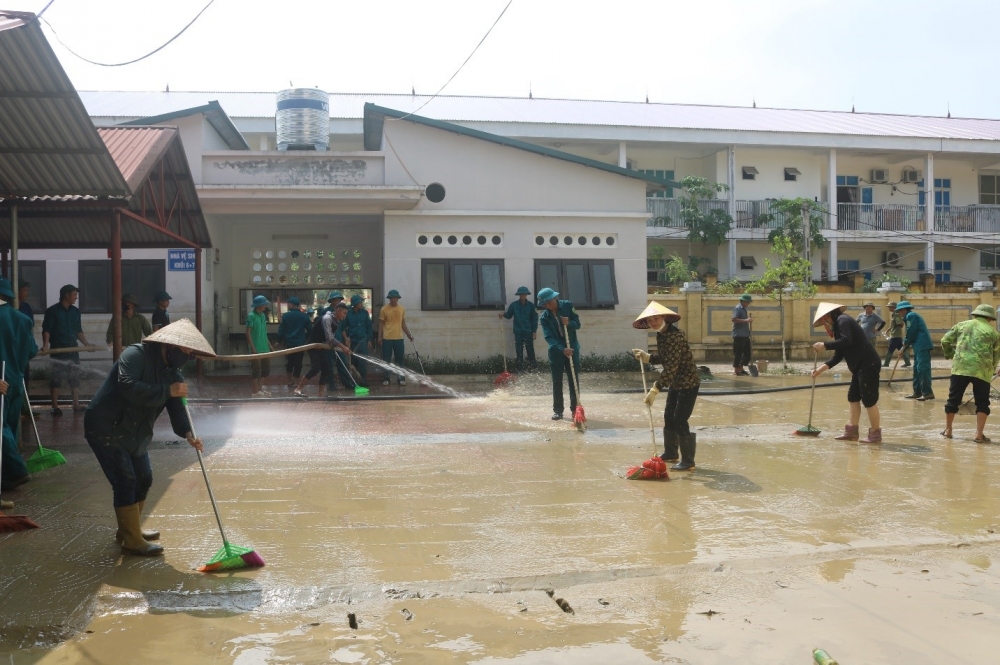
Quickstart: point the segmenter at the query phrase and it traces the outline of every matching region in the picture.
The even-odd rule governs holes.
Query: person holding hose
[[[700,387],[700,379],[686,335],[673,324],[680,320],[680,315],[656,302],[652,302],[633,323],[634,328],[655,330],[657,334],[657,352],[651,355],[641,349],[633,349],[632,353],[640,362],[662,365],[661,375],[650,389],[643,402],[651,407],[657,395],[665,388],[668,392],[664,415],[664,453],[660,456],[663,461],[677,463],[669,468],[675,471],[687,471],[695,469],[696,435],[690,431],[689,419],[693,411]],[[680,453],[680,460],[678,463],[678,448]]]
[[[379,316],[379,324],[375,339],[382,347],[382,359],[388,364],[393,364],[393,358],[397,366],[405,367],[405,352],[403,334],[412,342],[414,338],[407,325],[405,315],[405,308],[398,304],[401,296],[398,290],[392,289],[386,294],[390,304],[382,306]],[[386,386],[390,385],[390,372],[384,368],[382,385]],[[405,376],[398,374],[397,385],[405,387]]]
[[[553,384],[553,411],[552,420],[562,420],[564,411],[564,402],[562,385],[563,375],[568,377],[571,413],[576,409],[578,402],[577,387],[573,380],[569,363],[573,362],[573,368],[578,377],[580,370],[580,349],[576,331],[581,328],[580,319],[571,301],[567,300],[558,300],[559,293],[550,288],[544,288],[537,293],[537,307],[544,310],[539,319],[545,339],[549,346],[548,353]],[[569,346],[566,343],[566,333],[568,329]]]
[[[341,337],[345,336],[350,342],[350,347],[353,353],[351,359],[362,379],[357,382],[359,386],[367,388],[367,363],[358,357],[357,353],[366,354],[373,345],[373,328],[370,314],[364,306],[366,300],[363,296],[355,294],[350,299],[351,307],[348,311],[346,316],[339,324],[338,332]]]
[[[946,438],[952,438],[953,421],[968,385],[972,384],[976,410],[976,443],[988,443],[992,441],[984,435],[984,429],[990,410],[990,380],[1000,372],[1000,334],[995,327],[997,316],[995,307],[981,303],[971,312],[972,318],[957,324],[942,337],[941,344],[945,357],[952,360],[949,395],[945,407],[946,420],[945,429],[940,433]]]
[[[174,432],[200,451],[203,443],[193,433],[182,399],[189,393],[180,368],[198,356],[209,358],[216,356],[208,342],[188,319],[183,319],[159,329],[141,342],[125,349],[85,411],[84,434],[113,490],[113,500],[118,526],[116,537],[124,555],[155,556],[164,553],[161,546],[150,541],[159,539],[159,532],[141,530],[141,516],[152,481],[152,470],[147,450],[153,435],[154,422],[166,408]]]
[[[935,399],[931,382],[931,362],[930,353],[933,347],[933,343],[924,320],[920,315],[913,311],[914,306],[907,301],[902,301],[897,304],[896,311],[901,313],[904,318],[906,333],[902,348],[896,352],[897,357],[903,357],[908,349],[912,348],[914,352],[913,392],[904,398],[920,401],[927,401]]]
[[[536,370],[537,366],[534,347],[534,341],[537,337],[538,319],[537,308],[527,299],[531,292],[526,286],[520,286],[514,294],[518,296],[518,300],[511,302],[506,311],[498,314],[499,318],[513,320],[513,329],[515,344],[516,360],[518,371],[524,371],[524,354],[526,350],[530,370]]]
[[[850,408],[849,423],[845,425],[844,434],[834,439],[845,441],[859,441],[859,427],[862,405],[866,408],[870,424],[869,434],[859,443],[882,444],[879,410],[877,404],[879,397],[879,383],[881,359],[867,338],[859,323],[844,312],[847,307],[837,304],[822,302],[818,305],[812,327],[823,326],[833,341],[817,342],[812,346],[817,353],[826,350],[833,350],[835,356],[812,372],[812,376],[816,377],[845,360],[852,377],[847,396]]]

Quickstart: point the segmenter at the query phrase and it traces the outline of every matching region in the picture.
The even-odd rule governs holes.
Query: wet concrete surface
[[[0,654],[12,663],[105,663],[141,657],[148,662],[273,663],[283,662],[400,663],[809,663],[812,647],[824,647],[842,663],[969,663],[990,661],[1000,644],[1000,582],[991,561],[1000,554],[1000,501],[992,474],[1000,461],[1000,445],[972,443],[973,419],[959,416],[954,440],[940,438],[943,400],[923,404],[902,399],[903,389],[882,392],[884,446],[866,447],[835,442],[847,414],[846,387],[817,390],[816,439],[791,435],[806,422],[809,391],[701,397],[691,421],[699,438],[697,471],[662,482],[625,481],[624,470],[652,454],[644,405],[637,394],[605,392],[622,386],[585,378],[583,396],[591,429],[580,435],[566,422],[551,422],[545,377],[523,377],[514,388],[460,399],[412,401],[284,401],[194,406],[197,427],[206,444],[206,462],[232,542],[255,548],[267,561],[266,568],[211,576],[192,571],[222,545],[195,457],[161,418],[151,454],[155,478],[145,525],[163,530],[163,559],[122,558],[115,544],[110,489],[82,436],[82,415],[38,418],[43,442],[64,452],[69,461],[5,496],[44,528],[0,537]],[[803,384],[805,378],[769,379],[775,385]],[[725,385],[760,385],[726,378]]]

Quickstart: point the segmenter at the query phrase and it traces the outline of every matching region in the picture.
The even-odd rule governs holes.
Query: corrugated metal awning
[[[0,10],[0,197],[68,196],[127,197],[129,193],[126,183],[107,148],[94,127],[77,93],[47,41],[32,14]]]

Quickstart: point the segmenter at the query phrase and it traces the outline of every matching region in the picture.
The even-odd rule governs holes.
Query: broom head
[[[793,434],[795,435],[802,436],[818,436],[822,431],[810,425],[797,429]]]
[[[38,524],[26,516],[20,515],[6,515],[0,514],[0,533],[7,533],[23,531],[40,528]]]
[[[251,548],[245,548],[227,543],[206,563],[196,569],[200,572],[219,572],[238,569],[264,567],[265,561]]]
[[[974,400],[970,399],[960,405],[957,412],[958,415],[976,415],[976,408]]]
[[[665,462],[659,456],[655,456],[643,462],[641,465],[629,468],[626,472],[626,478],[630,480],[670,480]]]
[[[585,424],[587,421],[583,405],[579,405],[574,409],[573,416],[573,421],[575,425],[579,426]]]
[[[51,468],[61,465],[66,464],[66,459],[60,452],[56,450],[39,447],[39,449],[25,462],[29,473],[33,474]]]
[[[356,395],[368,395],[370,391],[368,388],[362,387],[360,385],[356,385],[354,391]]]
[[[514,375],[507,371],[503,371],[495,380],[495,385],[500,386],[504,386],[509,384],[515,379]]]

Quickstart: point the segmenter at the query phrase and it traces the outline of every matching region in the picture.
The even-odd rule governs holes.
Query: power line
[[[171,38],[160,46],[146,54],[140,57],[125,62],[115,63],[104,63],[95,61],[87,58],[77,53],[62,41],[55,29],[47,20],[41,17],[41,12],[37,16],[49,27],[56,39],[66,50],[79,59],[93,65],[105,67],[118,67],[136,63],[149,57],[159,52],[186,32],[216,0],[209,0],[209,2],[195,15],[193,19]],[[55,1],[51,0],[42,13]]]
[[[444,90],[460,72],[478,50],[488,37],[511,5],[514,0],[509,0],[507,4],[476,46],[455,72],[451,76],[435,93],[416,109],[396,120],[401,120],[417,113],[428,104],[441,94]]]

